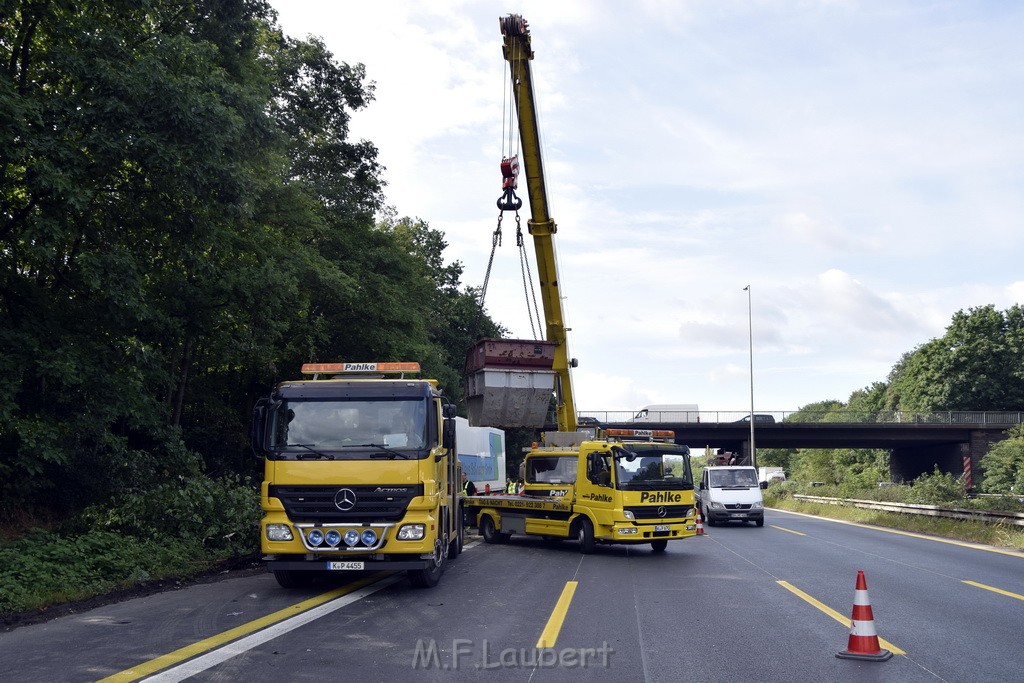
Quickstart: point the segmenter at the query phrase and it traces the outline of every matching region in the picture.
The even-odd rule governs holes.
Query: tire
[[[296,570],[275,570],[273,573],[276,580],[281,587],[288,589],[295,589],[308,587],[313,584],[318,577],[320,573],[316,571]]]
[[[580,518],[576,525],[577,533],[577,539],[580,545],[580,550],[582,554],[590,554],[594,552],[595,546],[594,531],[593,526],[589,519],[585,516]]]
[[[712,527],[716,525],[715,520],[708,514],[706,508],[703,512],[704,520],[708,527]]]
[[[464,544],[464,528],[462,523],[463,522],[461,512],[458,517],[458,522],[456,526],[455,536],[449,544],[448,549],[448,559],[451,560],[457,558],[462,552]]]
[[[763,517],[756,520],[755,519],[755,523],[757,527],[763,527],[764,525],[764,521]]]
[[[665,551],[668,543],[667,539],[659,539],[651,542],[652,549],[654,553],[661,553]]]
[[[429,566],[423,569],[411,570],[407,570],[407,574],[411,584],[415,588],[433,588],[438,584],[443,573],[446,565],[447,550],[442,539],[438,539],[435,543],[434,556],[432,561]]]
[[[493,544],[502,542],[500,536],[495,527],[494,522],[490,515],[485,514],[481,519],[479,528],[480,534],[486,543]]]

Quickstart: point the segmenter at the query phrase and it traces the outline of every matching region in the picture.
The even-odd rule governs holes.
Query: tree
[[[980,469],[984,472],[984,478],[981,483],[981,490],[990,493],[1024,492],[1024,426],[1018,426],[1008,431],[1008,438],[993,445],[979,464]]]
[[[1024,311],[1017,305],[1004,312],[997,311],[992,304],[955,313],[943,337],[929,341],[903,357],[890,373],[886,404],[890,409],[916,411],[968,410],[1020,410],[1024,403]]]

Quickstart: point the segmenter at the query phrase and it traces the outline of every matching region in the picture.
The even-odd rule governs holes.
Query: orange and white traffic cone
[[[700,508],[697,508],[696,513],[696,535],[704,535],[704,530]]]
[[[860,569],[857,576],[854,603],[847,649],[836,654],[836,657],[872,661],[885,661],[893,657],[891,652],[881,648],[875,628],[872,610],[869,599],[864,572]]]

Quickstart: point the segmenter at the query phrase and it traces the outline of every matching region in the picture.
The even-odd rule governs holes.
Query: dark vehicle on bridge
[[[754,414],[754,424],[774,424],[776,421],[773,415],[767,414]],[[750,423],[750,416],[748,415],[735,422],[740,423]]]

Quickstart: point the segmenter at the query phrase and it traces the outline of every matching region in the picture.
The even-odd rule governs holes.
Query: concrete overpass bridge
[[[993,444],[1006,438],[1006,430],[1022,423],[1024,412],[945,411],[925,413],[897,412],[867,413],[845,413],[836,411],[813,416],[807,413],[768,412],[755,414],[754,441],[756,448],[822,448],[826,449],[857,448],[885,449],[890,451],[890,475],[893,482],[910,481],[938,466],[940,470],[958,476],[967,474],[969,484],[978,480],[978,464]],[[683,415],[676,413],[638,415],[619,411],[579,411],[583,422],[596,419],[603,427],[669,429],[676,432],[676,442],[695,448],[719,449],[740,454],[743,462],[750,462],[750,414],[737,411],[704,411]]]

